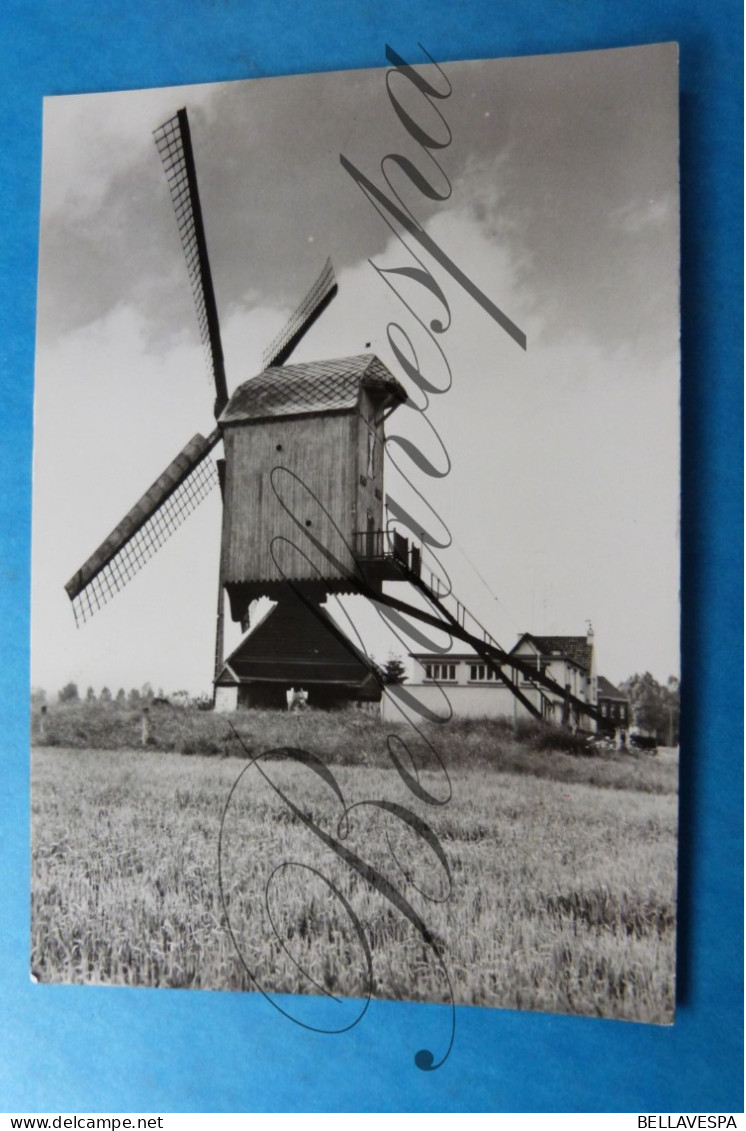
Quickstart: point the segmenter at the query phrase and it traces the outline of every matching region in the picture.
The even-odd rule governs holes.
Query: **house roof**
[[[524,633],[510,652],[515,653],[522,643],[527,640],[533,643],[539,653],[543,656],[550,657],[556,653],[589,672],[592,666],[592,645],[585,636],[539,636],[529,633]]]
[[[270,367],[237,388],[219,419],[219,424],[230,424],[248,420],[322,412],[352,410],[357,406],[361,388],[367,388],[399,404],[406,399],[406,392],[374,353],[357,356],[274,367]]]
[[[617,688],[607,679],[603,676],[599,675],[597,679],[598,698],[615,699],[626,702],[628,701],[628,696]]]

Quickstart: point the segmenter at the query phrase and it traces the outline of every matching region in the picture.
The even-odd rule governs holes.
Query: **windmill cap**
[[[407,400],[406,391],[380,360],[373,353],[344,358],[271,367],[237,387],[217,423],[224,425],[245,421],[335,411],[353,410],[358,406],[362,388],[366,389],[377,399],[394,406]]]

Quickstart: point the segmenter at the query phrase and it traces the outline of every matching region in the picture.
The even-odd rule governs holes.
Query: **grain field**
[[[32,753],[32,972],[41,981],[323,994],[335,999],[374,997],[445,1001],[467,1004],[581,1013],[662,1023],[672,1020],[674,993],[676,800],[674,760],[573,759],[566,755],[537,761],[533,774],[461,758],[450,771],[450,801],[441,775],[422,771],[420,785],[443,805],[415,799],[396,770],[385,765],[331,764],[326,771],[290,758],[258,761],[153,750],[98,750],[37,746]]]

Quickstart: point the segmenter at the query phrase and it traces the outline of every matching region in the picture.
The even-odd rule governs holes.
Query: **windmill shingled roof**
[[[393,396],[396,401],[402,401],[407,397],[402,387],[380,360],[373,353],[351,357],[295,364],[268,368],[236,389],[220,418],[220,424],[227,424],[245,420],[328,411],[350,410],[356,407],[361,387],[376,389]]]

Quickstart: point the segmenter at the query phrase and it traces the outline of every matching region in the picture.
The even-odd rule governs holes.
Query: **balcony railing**
[[[421,553],[419,547],[409,542],[407,538],[397,531],[374,530],[354,532],[353,552],[357,561],[363,564],[384,563],[397,564],[410,573],[419,577],[421,566]]]

